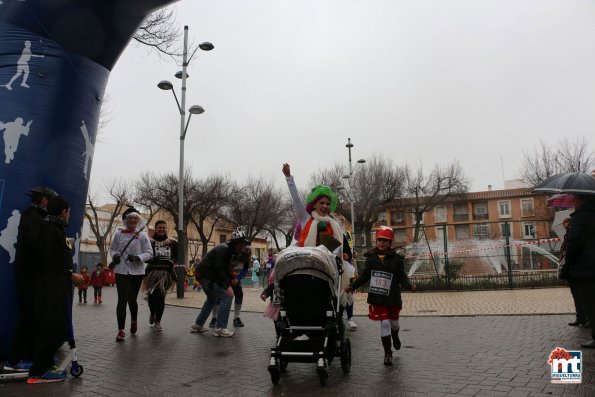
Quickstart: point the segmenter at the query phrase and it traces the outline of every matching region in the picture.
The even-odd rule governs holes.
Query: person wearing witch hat
[[[31,197],[31,203],[28,209],[24,210],[21,215],[18,227],[15,262],[15,276],[18,306],[18,314],[12,343],[4,369],[8,371],[25,372],[29,371],[33,357],[33,337],[32,333],[33,309],[36,298],[37,289],[31,287],[40,267],[37,258],[40,234],[44,223],[44,219],[47,215],[48,199],[58,196],[56,192],[48,187],[41,186],[30,188],[26,194]]]
[[[117,296],[117,309],[116,309],[118,329],[116,341],[120,342],[125,339],[125,333],[126,307],[129,307],[131,318],[130,334],[135,335],[137,331],[137,321],[138,309],[137,298],[145,272],[145,263],[153,257],[153,250],[147,233],[143,232],[145,224],[138,210],[130,206],[122,215],[125,227],[115,232],[109,251],[112,261],[116,278]]]

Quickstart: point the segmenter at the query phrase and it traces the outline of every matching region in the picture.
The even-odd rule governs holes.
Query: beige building
[[[228,241],[231,237],[232,232],[236,229],[235,223],[225,219],[220,219],[215,223],[215,219],[208,219],[205,223],[205,230],[211,236],[206,246],[206,253],[215,246]],[[85,217],[81,239],[81,243],[80,250],[82,263],[87,264],[94,264],[100,261],[99,249],[97,246],[97,240],[91,229],[89,220]],[[187,235],[188,244],[187,253],[187,264],[192,260],[199,259],[203,254],[203,244],[196,228],[191,222],[188,226]],[[150,236],[154,228],[155,221],[163,220],[167,223],[169,236],[176,238],[177,234],[175,228],[175,224],[171,215],[164,211],[159,211],[152,216],[146,213],[141,214],[144,220],[148,221],[147,230]],[[101,231],[107,230],[109,220],[115,209],[115,204],[107,204],[97,208],[97,215],[99,226]],[[261,262],[266,259],[268,244],[266,238],[256,238],[252,239],[252,248],[253,254],[257,256]],[[123,226],[120,214],[118,215],[108,233],[106,244],[108,250],[111,243],[111,239],[116,230]],[[91,208],[87,206],[86,211],[94,218]]]

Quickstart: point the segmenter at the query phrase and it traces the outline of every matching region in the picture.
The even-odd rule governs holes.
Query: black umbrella
[[[595,178],[591,174],[576,172],[570,173],[556,175],[537,185],[533,190],[534,192],[557,193],[566,193],[582,195],[595,195]]]

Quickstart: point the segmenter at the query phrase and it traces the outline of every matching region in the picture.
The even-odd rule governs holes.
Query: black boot
[[[382,342],[384,349],[385,354],[384,361],[384,365],[392,365],[392,359],[391,340],[391,336],[389,335],[390,336],[381,337]]]
[[[393,341],[393,345],[396,350],[400,350],[401,346],[401,342],[398,335],[399,332],[395,330],[391,330],[392,337]]]

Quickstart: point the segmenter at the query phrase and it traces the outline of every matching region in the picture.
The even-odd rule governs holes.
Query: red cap
[[[376,239],[383,238],[383,239],[387,239],[391,241],[393,240],[394,234],[393,229],[389,227],[381,227],[380,229],[376,231]]]

